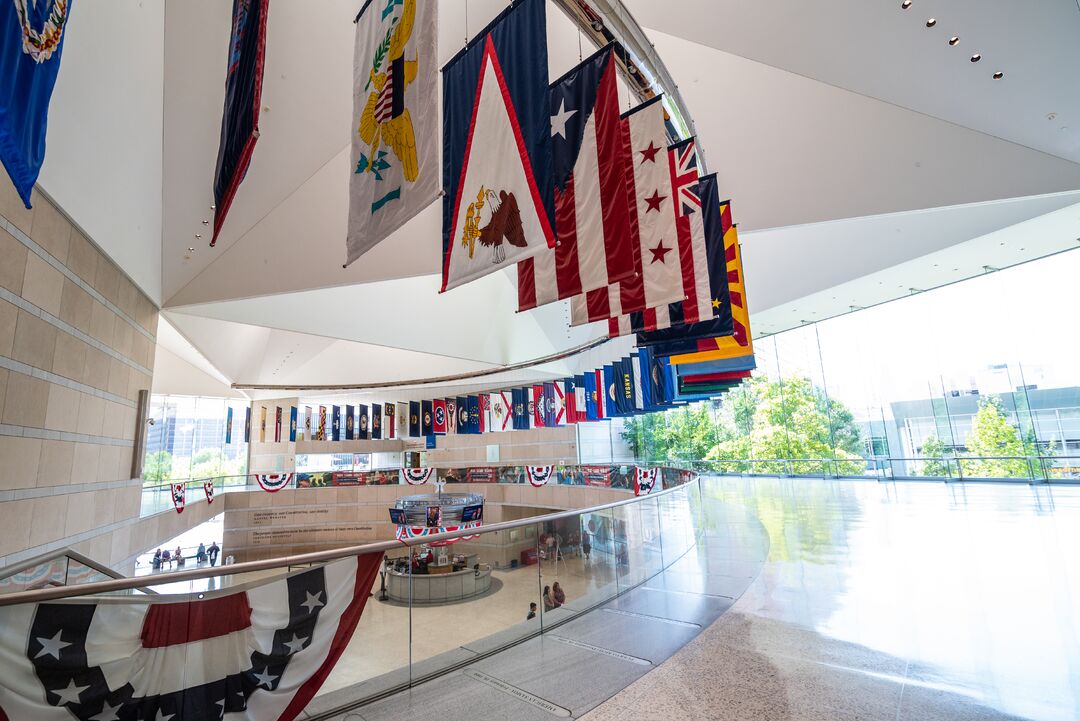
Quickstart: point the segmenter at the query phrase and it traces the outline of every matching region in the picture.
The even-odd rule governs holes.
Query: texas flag
[[[5,664],[0,679],[0,719],[45,721],[155,719],[235,719],[239,721],[290,721],[298,717],[319,689],[352,638],[382,561],[382,552],[348,558],[235,591],[208,592],[205,598],[178,601],[169,595],[112,596],[0,607],[0,656]]]
[[[631,183],[631,215],[632,237],[637,246],[635,273],[619,283],[571,298],[572,325],[580,325],[668,304],[684,298],[683,276],[680,258],[672,175],[668,159],[667,136],[662,99],[657,97],[625,114],[621,121],[623,136],[629,147],[632,169],[628,176]]]
[[[443,251],[442,292],[516,263],[555,245],[550,116],[548,110],[548,71],[545,0],[521,0],[506,9],[443,68],[444,121],[443,126]]]
[[[634,275],[637,249],[631,221],[632,196],[626,180],[632,172],[628,145],[624,140],[620,125],[615,56],[609,45],[580,64],[551,86],[550,94],[552,147],[554,167],[557,245],[518,264],[519,311],[605,287]]]

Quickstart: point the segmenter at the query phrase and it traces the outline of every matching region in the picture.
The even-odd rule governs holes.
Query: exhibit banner
[[[590,486],[605,487],[611,487],[611,466],[602,466],[584,465],[580,467],[584,476],[586,485]]]
[[[354,471],[337,471],[332,473],[332,484],[335,486],[355,486],[362,485],[362,481],[363,473]]]
[[[490,467],[470,467],[467,471],[467,482],[472,483],[498,483],[498,473],[496,468]]]

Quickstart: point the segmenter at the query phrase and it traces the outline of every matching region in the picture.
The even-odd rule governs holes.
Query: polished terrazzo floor
[[[371,721],[386,719],[483,719],[575,717],[595,721],[710,719],[861,719],[891,721],[954,719],[1080,719],[1080,487],[1064,487],[723,478],[704,480],[707,534],[699,545],[665,572],[601,608],[520,645],[373,704],[331,717],[311,708],[311,717]]]

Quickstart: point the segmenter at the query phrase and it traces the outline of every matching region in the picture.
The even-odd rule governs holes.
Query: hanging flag
[[[365,404],[357,404],[357,411],[358,416],[356,424],[356,438],[362,440],[367,440],[369,433],[369,427],[368,406]]]
[[[460,434],[466,434],[471,433],[470,426],[469,403],[467,397],[456,397],[455,403],[457,411],[457,432]]]
[[[281,407],[277,405],[275,415],[275,423],[274,442],[276,443],[281,442],[282,432],[282,428],[283,412]]]
[[[305,406],[305,418],[304,422],[305,434],[305,438],[310,441],[315,439],[313,432],[313,425],[315,422],[313,415],[313,408],[309,406]]]
[[[489,421],[490,417],[490,399],[489,394],[479,394],[478,399],[479,408],[478,429],[479,434],[487,432],[490,427]]]
[[[354,423],[355,409],[353,405],[345,405],[344,424],[344,436],[345,440],[353,440],[355,437],[355,427]]]
[[[471,434],[478,434],[482,433],[481,418],[481,405],[479,396],[472,395],[467,397],[468,417],[468,432]]]
[[[260,406],[260,424],[259,443],[266,443],[267,408],[265,406]]]
[[[31,194],[45,156],[47,119],[50,101],[60,67],[66,23],[70,12],[71,0],[38,1],[16,0],[4,4],[0,14],[0,59],[3,69],[4,86],[0,106],[0,158],[17,192],[27,209],[31,209]]]
[[[250,443],[251,429],[251,412],[252,410],[250,406],[245,408],[245,416],[244,439],[244,443]]]
[[[652,356],[649,348],[641,348],[636,351],[636,363],[642,388],[642,400],[643,410],[651,412],[659,409],[660,399],[658,390],[652,382]]]
[[[556,427],[555,384],[552,382],[545,382],[540,386],[539,415],[542,421],[544,427]]]
[[[233,410],[233,409],[230,405],[226,411],[225,436],[225,444],[231,444],[232,440]]]
[[[620,388],[622,395],[621,402],[621,408],[624,415],[629,416],[635,415],[636,409],[636,403],[635,388],[633,370],[633,364],[630,358],[624,358],[618,361]]]
[[[634,275],[637,239],[630,215],[634,200],[627,180],[632,174],[629,142],[624,141],[619,115],[617,68],[612,45],[595,53],[553,84],[550,89],[551,137],[554,177],[557,244],[518,264],[519,311],[614,284]]]
[[[528,404],[530,419],[531,428],[540,428],[544,427],[543,418],[543,388],[542,384],[537,384],[527,388],[528,396]]]
[[[668,161],[667,140],[662,99],[658,96],[622,116],[622,135],[627,145],[632,171],[627,174],[630,180],[632,237],[637,246],[635,272],[617,284],[601,288],[571,299],[571,325],[581,325],[667,304],[684,298],[670,165]]]
[[[408,428],[409,405],[403,401],[401,403],[389,404],[384,405],[384,416],[386,416],[384,423],[384,438],[392,437],[386,434],[386,430],[393,430],[393,438],[399,438],[405,436]],[[387,406],[391,406],[389,410],[394,410],[393,414],[387,413]]]
[[[634,402],[634,411],[635,415],[645,410],[643,393],[642,376],[641,376],[639,359],[637,353],[633,353],[626,361],[629,367],[633,384]]]
[[[596,380],[596,396],[597,412],[599,420],[604,420],[612,415],[608,408],[609,404],[607,392],[607,385],[605,382],[605,372],[604,368],[599,368],[594,371]]]
[[[445,401],[446,410],[447,432],[449,434],[454,434],[459,433],[457,419],[457,404],[455,398],[447,398]]]
[[[171,495],[175,510],[178,514],[182,513],[185,507],[185,496],[186,484],[183,482],[171,484]]]
[[[587,415],[587,396],[585,375],[577,375],[574,380],[575,386],[575,404],[576,418],[575,422],[584,422],[588,420]]]
[[[685,302],[674,304],[665,309],[655,309],[656,329],[638,334],[638,346],[666,343],[682,343],[700,338],[730,335],[734,330],[729,280],[727,253],[725,238],[732,229],[730,203],[719,200],[715,174],[701,177],[698,186],[702,203],[700,214],[705,240],[706,261],[703,276],[705,281],[696,303]],[[688,314],[698,320],[687,321]]]
[[[324,441],[329,440],[328,427],[328,411],[327,407],[321,405],[317,408],[319,409],[318,427],[317,440]]]
[[[298,410],[295,406],[291,406],[290,409],[289,436],[289,442],[295,442],[297,437],[297,418]]]
[[[569,377],[557,382],[561,386],[561,390],[563,395],[565,423],[569,424],[573,424],[577,422],[576,411],[576,401],[575,378]]]
[[[215,496],[215,492],[213,480],[206,480],[203,484],[204,493],[208,504],[212,504]]]
[[[434,0],[395,0],[377,3],[367,0],[356,17],[353,96],[354,102],[348,232],[346,244],[346,266],[357,259],[434,201],[439,195],[438,118],[438,50],[438,3]]]
[[[430,400],[421,401],[421,435],[426,437],[433,434],[433,406]]]
[[[408,417],[407,436],[415,438],[420,437],[420,403],[417,401],[410,401],[408,404]]]
[[[530,484],[534,487],[542,487],[548,484],[554,476],[553,473],[554,469],[554,465],[545,465],[543,466],[526,466],[527,474]]]
[[[617,417],[621,415],[617,402],[615,371],[613,364],[607,364],[602,369],[603,406],[605,417]]]
[[[432,426],[432,433],[442,435],[447,434],[447,428],[446,403],[445,399],[434,399],[432,402],[433,421]]]
[[[444,125],[443,130],[443,291],[503,268],[555,245],[550,120],[548,110],[548,90],[545,0],[523,0],[508,7],[443,68]]]
[[[652,493],[657,489],[660,478],[660,468],[648,468],[635,467],[635,496],[647,495]]]
[[[329,440],[336,441],[340,441],[340,431],[341,427],[340,418],[340,407],[336,405],[332,405],[330,408],[330,433]]]
[[[524,388],[515,388],[511,390],[512,416],[512,426],[514,430],[523,430],[528,428],[527,403],[527,399]]]
[[[371,439],[377,440],[383,438],[382,429],[383,407],[379,404],[372,403],[371,406],[371,417],[369,430]]]
[[[215,245],[240,183],[244,180],[259,133],[259,119],[264,62],[266,20],[270,0],[233,0],[232,24],[227,67],[225,98],[214,184],[215,212],[211,248]]]
[[[141,719],[263,721],[293,721],[307,708],[353,637],[377,574],[383,568],[382,551],[350,557],[308,569],[206,594],[207,598],[170,594],[106,595],[0,607],[0,655],[5,659],[0,701],[0,717],[14,721]]]
[[[512,393],[504,390],[496,393],[492,393],[490,397],[491,421],[489,427],[491,431],[498,432],[502,432],[514,429],[514,418],[512,410]]]
[[[598,421],[601,417],[598,410],[596,376],[595,372],[590,371],[583,376],[585,392],[585,403],[586,421]]]

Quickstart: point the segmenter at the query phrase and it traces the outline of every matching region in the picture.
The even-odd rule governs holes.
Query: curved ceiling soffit
[[[613,43],[620,73],[629,89],[641,103],[661,95],[671,127],[676,133],[672,141],[696,135],[694,123],[671,75],[643,30],[620,0],[552,0],[597,48]],[[280,385],[233,383],[232,388],[242,390],[296,391],[300,392],[362,390],[441,384],[484,377],[510,371],[522,370],[572,357],[594,349],[612,340],[605,335],[564,351],[519,363],[453,375],[386,382],[324,385]],[[707,172],[703,150],[699,140],[697,147],[700,173]]]

